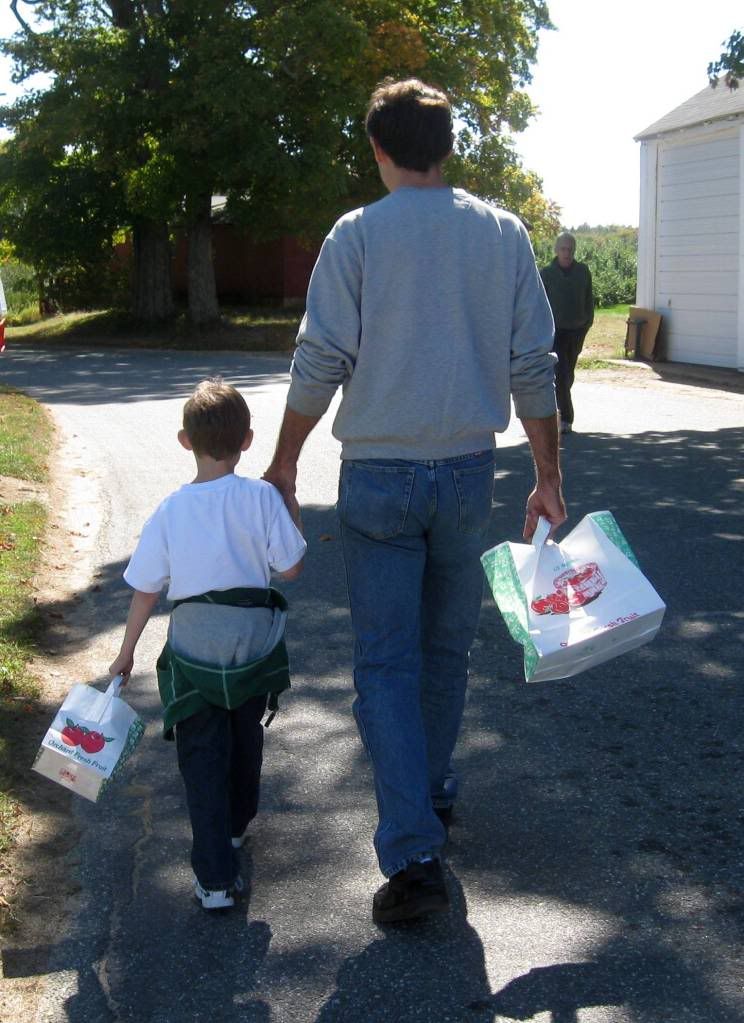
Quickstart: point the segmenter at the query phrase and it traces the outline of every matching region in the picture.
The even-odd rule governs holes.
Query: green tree
[[[525,126],[533,110],[524,91],[536,53],[538,29],[549,25],[547,5],[539,0],[443,4],[435,0],[256,0],[252,3],[197,0],[44,0],[38,7],[42,27],[22,32],[4,45],[20,81],[39,70],[51,76],[51,85],[3,112],[4,123],[30,140],[47,139],[57,168],[66,160],[87,158],[91,170],[112,182],[111,218],[134,230],[136,313],[150,319],[170,313],[168,229],[182,224],[189,236],[189,302],[192,319],[203,323],[218,313],[210,253],[211,195],[224,191],[231,214],[259,237],[292,232],[317,237],[341,210],[379,196],[381,188],[363,131],[363,107],[372,88],[383,76],[415,74],[439,84],[453,96],[461,125],[452,172],[481,195],[501,201],[529,220],[552,221],[556,211],[541,197],[539,179],[520,168],[510,137]]]
[[[538,176],[522,167],[511,145],[499,136],[489,135],[479,138],[463,130],[458,137],[454,155],[446,165],[446,173],[449,180],[466,188],[478,196],[517,213],[523,220],[535,238],[553,238],[560,229],[560,208],[542,194],[542,183]]]
[[[416,75],[440,85],[453,97],[460,127],[448,178],[551,229],[557,223],[556,208],[542,197],[540,179],[519,167],[511,136],[525,127],[534,110],[521,86],[529,80],[539,28],[550,25],[545,3],[519,2],[508,5],[480,2],[447,6],[427,0],[416,3],[339,0],[310,3],[301,2],[260,4],[254,25],[256,49],[269,71],[272,86],[266,103],[280,118],[279,139],[266,147],[267,165],[250,169],[233,164],[234,177],[223,182],[232,216],[263,236],[286,230],[316,238],[342,210],[377,199],[383,191],[364,132],[364,110],[371,90],[384,76]]]
[[[722,44],[725,48],[717,60],[709,64],[707,71],[711,86],[715,88],[719,82],[719,77],[723,72],[725,84],[731,89],[738,89],[739,82],[744,75],[744,34],[739,31],[734,31],[727,41]]]
[[[133,312],[144,320],[165,319],[173,312],[170,273],[169,221],[175,203],[151,150],[150,114],[167,82],[167,61],[159,48],[153,44],[148,29],[153,17],[144,13],[143,5],[129,0],[114,0],[109,4],[49,1],[38,4],[42,27],[35,31],[27,27],[2,46],[13,60],[19,82],[40,71],[50,77],[50,86],[33,92],[2,112],[3,123],[14,131],[15,148],[43,151],[49,164],[48,178],[63,177],[68,164],[86,163],[92,175],[109,184],[108,205],[102,216],[102,224],[126,227],[132,230],[134,255]],[[147,9],[157,15],[159,0],[148,0]],[[16,189],[21,196],[25,187],[23,178],[15,177]],[[84,226],[93,234],[97,226],[90,221]]]
[[[83,152],[66,153],[63,148],[43,143],[39,137],[30,137],[22,129],[4,145],[0,153],[0,227],[5,237],[12,239],[14,256],[34,268],[41,307],[82,307],[100,304],[111,287],[113,262],[112,238],[119,221],[116,182],[101,174]]]

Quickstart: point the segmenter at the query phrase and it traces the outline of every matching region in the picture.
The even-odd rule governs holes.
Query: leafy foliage
[[[511,146],[494,136],[478,138],[466,129],[459,134],[454,155],[445,166],[447,178],[454,184],[459,184],[480,197],[519,214],[530,230],[538,237],[552,237],[560,230],[560,209],[542,195],[542,182],[535,174],[522,168]]]
[[[317,238],[341,211],[378,197],[382,190],[363,130],[364,109],[371,90],[382,77],[414,74],[440,85],[454,98],[460,131],[450,175],[479,194],[507,206],[547,233],[557,225],[557,209],[542,197],[540,179],[521,168],[510,137],[525,127],[534,110],[523,87],[529,81],[540,29],[551,25],[545,0],[444,4],[433,0],[164,0],[46,0],[37,9],[44,19],[36,31],[20,32],[0,48],[14,62],[17,81],[43,71],[51,83],[0,112],[0,119],[14,134],[0,154],[0,228],[50,288],[70,289],[87,302],[86,282],[101,281],[115,231],[147,221],[193,231],[208,218],[211,194],[227,194],[229,214],[258,238],[291,233]]]
[[[59,307],[89,307],[98,303],[109,290],[112,259],[112,238],[120,218],[119,186],[84,147],[66,146],[62,138],[55,138],[59,127],[54,122],[59,113],[54,103],[43,102],[35,118],[27,118],[24,107],[20,109],[14,136],[4,144],[0,157],[0,231],[10,240],[17,258],[34,268],[38,290]]]
[[[720,74],[724,72],[724,82],[732,90],[738,88],[740,80],[744,75],[744,34],[739,31],[734,31],[727,41],[722,44],[726,48],[720,55],[718,60],[709,64],[707,71],[711,86],[715,88],[718,84]]]
[[[8,311],[8,321],[12,324],[18,322],[19,313],[29,307],[38,307],[38,286],[33,269],[29,266],[20,262],[9,253],[4,258],[0,257],[0,270]]]
[[[576,259],[587,264],[592,274],[593,290],[595,305],[602,308],[635,301],[637,273],[637,229],[626,227],[591,227],[583,225],[572,231],[577,240]],[[554,257],[554,239],[539,239],[534,244],[536,258],[539,266],[547,265]]]

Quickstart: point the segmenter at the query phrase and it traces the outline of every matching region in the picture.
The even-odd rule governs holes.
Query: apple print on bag
[[[69,719],[67,719],[66,726],[61,733],[62,740],[66,744],[74,747],[80,745],[83,735],[83,730]]]
[[[84,683],[73,684],[45,734],[32,766],[33,770],[88,800],[97,802],[110,783],[121,771],[136,748],[144,732],[144,724],[137,714],[119,695],[123,679],[119,676],[111,680],[105,692]]]
[[[552,524],[541,515],[530,544],[501,542],[481,556],[481,562],[503,620],[513,639],[523,647],[524,677],[526,682],[543,682],[573,677],[654,640],[665,613],[665,603],[640,570],[638,561],[611,512],[599,511],[586,515],[560,543],[548,542]]]
[[[553,614],[568,614],[572,608],[585,606],[597,598],[606,587],[606,581],[601,571],[596,563],[592,562],[565,570],[553,579],[555,591],[547,595],[535,598],[531,603],[532,610],[538,615]]]
[[[78,724],[67,717],[65,727],[61,733],[62,740],[67,745],[74,747],[80,745],[85,752],[93,754],[101,751],[107,742],[112,742],[114,737],[106,737],[101,733]]]

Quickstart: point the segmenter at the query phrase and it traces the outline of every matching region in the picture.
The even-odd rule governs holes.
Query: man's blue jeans
[[[389,877],[420,857],[437,853],[445,842],[445,831],[433,808],[452,805],[457,786],[450,763],[464,708],[469,651],[475,635],[482,596],[483,574],[479,560],[491,512],[494,459],[493,450],[440,460],[420,462],[379,459],[342,462],[338,507],[355,643],[354,650],[355,718],[373,767],[379,816],[375,845],[382,873]]]

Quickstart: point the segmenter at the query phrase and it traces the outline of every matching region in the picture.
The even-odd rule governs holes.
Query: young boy
[[[262,719],[268,703],[275,709],[277,693],[289,686],[287,653],[283,638],[287,604],[281,594],[269,586],[272,571],[286,581],[299,576],[307,545],[273,485],[235,475],[234,469],[253,438],[248,407],[238,391],[218,378],[201,382],[184,407],[179,443],[194,454],[197,468],[195,479],[164,499],[147,522],[123,577],[134,590],[120,652],[109,668],[111,675],[130,676],[136,645],[166,583],[173,606],[167,642],[157,664],[159,690],[164,707],[164,738],[176,740],[178,763],[185,785],[193,836],[191,860],[195,875],[195,894],[205,909],[223,909],[234,905],[233,893],[242,891],[237,852],[246,837],[247,825],[257,812],[263,741]]]

